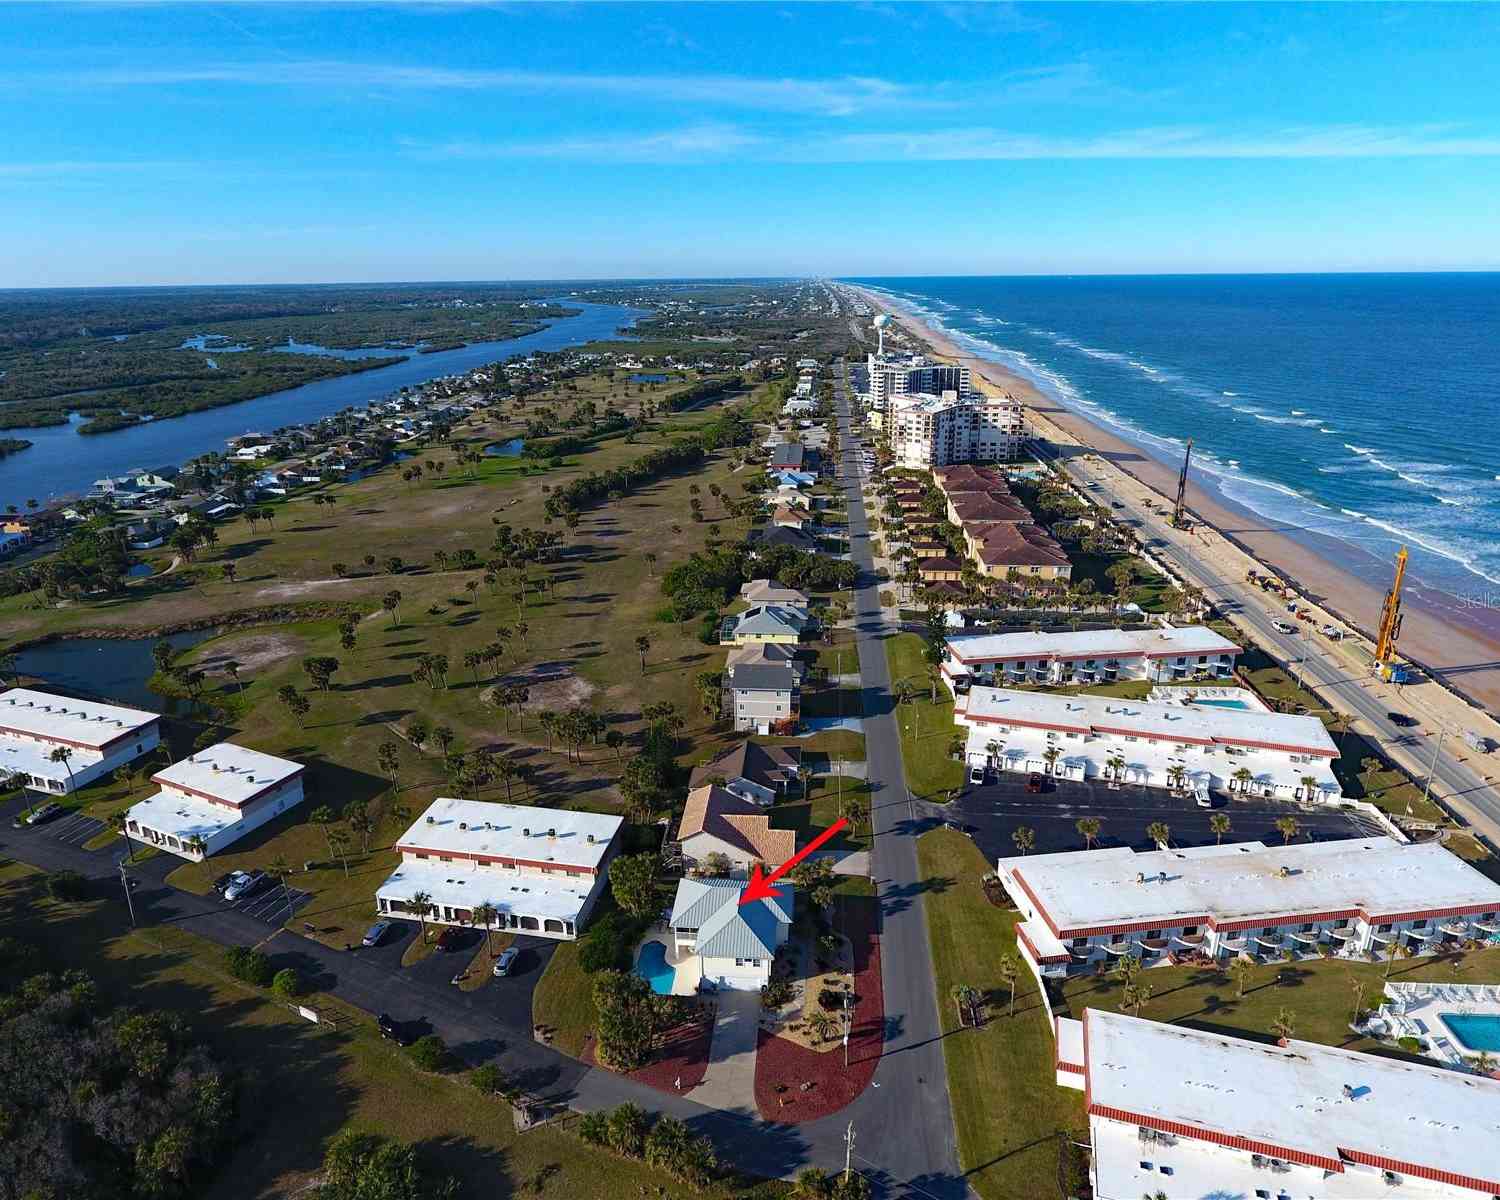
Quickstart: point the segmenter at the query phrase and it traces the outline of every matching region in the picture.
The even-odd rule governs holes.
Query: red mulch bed
[[[765,1120],[794,1124],[820,1119],[847,1106],[869,1085],[878,1065],[884,1042],[884,1013],[875,901],[862,899],[851,902],[841,897],[840,928],[850,937],[854,955],[854,988],[857,997],[849,1049],[849,1068],[845,1070],[842,1045],[823,1052],[810,1050],[786,1038],[760,1031],[755,1074],[755,1099],[760,1114]],[[803,1092],[803,1083],[811,1083],[815,1086]]]
[[[628,1077],[665,1092],[677,1094],[687,1093],[702,1082],[707,1071],[713,1026],[712,1015],[706,1018],[687,1022],[667,1032],[662,1043],[656,1050],[651,1061],[641,1068],[628,1073]],[[587,1064],[607,1068],[596,1060],[594,1039],[589,1037],[580,1057]],[[674,1085],[680,1078],[682,1087],[680,1093]]]

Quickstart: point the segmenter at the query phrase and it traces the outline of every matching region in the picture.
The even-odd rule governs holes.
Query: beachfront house
[[[778,883],[771,898],[740,904],[746,880],[683,878],[678,885],[670,918],[679,985],[686,975],[699,988],[756,991],[768,984],[776,954],[789,938],[794,908],[794,888]]]

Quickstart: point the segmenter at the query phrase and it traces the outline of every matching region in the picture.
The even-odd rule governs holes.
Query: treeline
[[[751,548],[741,545],[722,545],[692,553],[688,559],[666,570],[660,589],[671,601],[677,620],[685,620],[703,611],[716,610],[736,596],[744,583],[756,578],[769,578],[799,590],[820,591],[852,587],[858,575],[854,563],[785,546]]]
[[[640,487],[658,480],[669,474],[698,465],[706,456],[704,447],[696,439],[678,442],[652,451],[631,462],[602,473],[591,473],[553,490],[546,503],[546,512],[554,517],[588,508],[607,498],[625,496]]]
[[[679,411],[721,396],[741,388],[744,382],[741,375],[735,374],[722,378],[703,380],[675,392],[663,399],[662,404],[669,411]]]
[[[157,1011],[136,1012],[107,1004],[86,973],[46,973],[36,949],[12,938],[0,939],[0,1039],[0,1194],[13,1197],[118,1197],[122,1200],[162,1200],[203,1194],[205,1179],[229,1146],[235,1120],[236,1082],[231,1072],[190,1036],[181,1018]]]

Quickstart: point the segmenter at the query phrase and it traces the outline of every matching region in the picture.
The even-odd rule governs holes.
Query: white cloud
[[[443,160],[556,159],[603,162],[679,162],[701,160],[719,160],[731,156],[740,156],[766,144],[767,138],[734,127],[708,124],[651,134],[551,139],[544,141],[493,142],[459,141],[434,143],[406,140],[401,144],[418,158]]]

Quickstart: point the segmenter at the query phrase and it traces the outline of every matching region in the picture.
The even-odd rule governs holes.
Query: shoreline
[[[1266,571],[1277,576],[1339,620],[1370,639],[1379,621],[1386,587],[1362,575],[1361,567],[1373,577],[1393,567],[1345,543],[1300,527],[1275,523],[1209,490],[1189,474],[1186,501],[1197,521]],[[1034,382],[1000,364],[967,351],[897,301],[857,285],[845,284],[878,309],[890,312],[913,337],[928,344],[935,356],[969,365],[979,387],[985,384],[1010,393],[1022,402],[1029,422],[1048,440],[1081,445],[1159,496],[1168,507],[1176,490],[1178,470],[1042,391]],[[1400,654],[1458,696],[1491,712],[1500,711],[1500,613],[1491,613],[1489,622],[1457,607],[1457,598],[1440,592],[1450,608],[1426,598],[1436,590],[1408,578],[1404,594]]]

